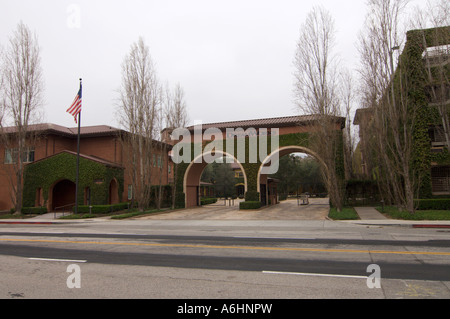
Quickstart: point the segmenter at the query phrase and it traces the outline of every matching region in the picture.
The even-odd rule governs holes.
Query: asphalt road
[[[0,225],[0,298],[174,298],[178,299],[215,298],[267,298],[271,299],[374,298],[450,298],[450,231],[434,229],[416,229],[401,227],[372,227],[327,221],[295,220],[284,221],[280,220],[159,220],[106,221],[93,221],[47,225]],[[74,263],[81,268],[81,288],[69,289],[66,284],[69,274],[66,268]],[[372,274],[368,269],[368,265],[379,265],[381,288],[368,288],[367,280]]]
[[[310,299],[345,299],[450,298],[450,231],[446,229],[421,229],[379,224],[355,224],[326,220],[328,205],[320,198],[308,206],[297,206],[295,201],[288,201],[267,209],[245,212],[239,211],[236,206],[212,206],[153,215],[129,220],[118,221],[103,219],[37,224],[0,224],[0,298],[13,299],[43,298],[48,299],[110,298],[125,299],[166,299],[177,300],[171,307],[178,306],[178,300],[211,299],[228,301],[246,299],[287,300]]]
[[[37,234],[17,233],[11,238],[10,233],[0,233],[4,238],[0,238],[0,254],[28,258],[40,258],[70,260],[84,260],[91,263],[117,265],[184,268],[258,272],[269,271],[296,273],[316,273],[332,275],[336,274],[350,276],[367,276],[368,255],[372,255],[371,262],[378,264],[383,271],[383,278],[421,280],[450,281],[449,263],[437,264],[424,262],[423,257],[441,257],[450,259],[450,240],[404,241],[384,240],[308,239],[281,239],[196,236],[120,235],[106,234],[63,234],[41,233]],[[391,255],[406,257],[415,256],[407,260],[390,261],[377,257]],[[117,247],[118,251],[111,251],[110,246]],[[339,259],[343,256],[349,256],[344,260]]]

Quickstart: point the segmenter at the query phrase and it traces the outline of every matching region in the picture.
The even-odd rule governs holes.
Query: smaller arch
[[[43,206],[44,200],[43,189],[42,187],[38,187],[36,190],[35,203],[35,207],[39,207]]]
[[[108,191],[109,191],[108,197],[108,201],[110,205],[117,204],[119,203],[118,184],[118,182],[116,178],[112,178],[110,182]]]
[[[75,203],[75,194],[76,184],[72,181],[68,179],[60,179],[54,183],[49,189],[49,198],[48,207],[49,211],[54,211],[58,209],[71,210]]]
[[[203,159],[204,155],[209,155],[213,153],[213,151],[209,151],[201,154],[194,158],[189,165],[186,170],[184,175],[183,186],[183,191],[185,195],[185,207],[187,208],[197,206],[192,204],[194,201],[192,197],[198,191],[193,188],[199,187],[200,183],[201,174],[206,166],[209,165]],[[248,188],[247,180],[247,176],[244,168],[237,158],[230,154],[226,152],[219,150],[215,150],[214,152],[215,156],[218,153],[225,157],[229,157],[234,159],[234,160],[239,166],[243,174],[245,189],[246,193]],[[197,163],[201,159],[203,160]]]
[[[312,156],[318,160],[325,171],[325,174],[328,175],[328,167],[318,154],[308,148],[300,146],[290,145],[292,146],[287,146],[281,147],[274,151],[265,158],[262,162],[258,170],[257,181],[257,192],[261,192],[260,186],[261,178],[261,171],[264,165],[270,162],[273,157],[278,153],[278,159],[288,154],[295,153],[305,153]]]

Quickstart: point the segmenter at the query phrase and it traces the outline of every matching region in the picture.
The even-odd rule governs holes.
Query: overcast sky
[[[83,102],[82,125],[104,125],[118,126],[115,115],[117,94],[121,81],[121,64],[132,43],[142,36],[149,47],[161,81],[174,85],[179,82],[185,91],[190,121],[199,120],[203,123],[288,116],[297,114],[293,101],[293,58],[301,26],[312,7],[320,4],[329,10],[334,17],[337,29],[337,52],[341,54],[342,61],[351,68],[356,67],[359,60],[355,44],[366,14],[366,1],[360,0],[280,0],[276,1],[262,0],[221,1],[211,0],[146,0],[108,1],[92,0],[88,1],[40,0],[0,0],[0,45],[5,46],[18,22],[22,21],[38,35],[45,81],[45,122],[74,127],[73,118],[66,112],[77,92],[79,85],[78,78],[83,77]],[[417,4],[426,0],[416,0]]]

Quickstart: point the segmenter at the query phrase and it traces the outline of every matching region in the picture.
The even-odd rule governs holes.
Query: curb
[[[413,224],[412,227],[415,228],[441,228],[450,229],[450,225],[446,225],[432,224],[433,225],[427,224]]]
[[[33,222],[27,221],[0,221],[0,224],[29,224],[27,225],[34,224],[43,224],[47,225],[54,224],[58,224],[54,222],[43,222],[37,221]]]
[[[352,220],[354,221],[348,220],[350,221],[340,221],[350,224],[358,225],[363,226],[372,226],[385,227],[392,226],[397,227],[420,228],[424,229],[428,228],[433,229],[450,229],[450,224],[445,223],[419,223],[411,221],[409,223],[408,221],[396,222],[393,220],[386,221],[386,220],[380,221],[382,220]]]

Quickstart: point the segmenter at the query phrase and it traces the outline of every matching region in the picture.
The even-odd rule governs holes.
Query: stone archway
[[[195,153],[202,149],[206,149],[214,141],[212,146],[224,153],[229,152],[240,158],[239,154],[245,151],[245,159],[239,163],[245,177],[245,202],[255,202],[261,200],[261,170],[275,154],[281,157],[290,153],[300,152],[309,154],[317,159],[324,169],[324,174],[329,177],[338,174],[337,179],[342,179],[341,168],[343,161],[343,152],[338,152],[335,159],[338,167],[334,168],[326,166],[323,160],[315,152],[308,148],[309,143],[315,143],[311,139],[313,133],[317,130],[317,126],[321,117],[314,115],[297,116],[215,123],[196,125],[186,128],[182,138],[183,143],[191,146],[186,148],[187,154]],[[185,208],[197,206],[199,189],[199,180],[206,163],[195,163],[196,159],[191,157],[178,168],[180,178],[176,185],[176,200],[180,207],[185,203]],[[335,130],[339,133],[345,126],[345,118],[332,116],[331,120]],[[342,139],[342,134],[337,136]],[[268,150],[271,155],[266,155]],[[197,159],[205,155],[201,154]],[[183,157],[185,151],[183,147]],[[336,174],[332,170],[336,170]]]
[[[270,162],[275,158],[280,158],[286,155],[293,153],[304,153],[312,156],[317,159],[321,167],[324,171],[324,175],[328,175],[328,167],[318,154],[308,148],[296,145],[290,145],[281,147],[274,151],[265,158],[262,162],[259,168],[257,178],[257,185],[256,185],[258,193],[260,193],[260,198],[261,202],[266,202],[262,204],[266,206],[268,199],[268,188],[266,187],[267,183],[267,175],[262,172],[263,167],[267,167]]]
[[[193,159],[187,168],[184,174],[183,189],[185,196],[185,208],[190,208],[200,206],[199,197],[200,179],[203,171],[208,164],[203,158],[206,155],[210,155],[214,152],[205,152]],[[233,156],[226,152],[216,150],[214,154],[215,157],[218,153],[225,157],[233,158],[235,162],[239,165],[242,171],[244,179],[244,183],[245,191],[247,191],[247,178],[245,170],[241,163]]]

